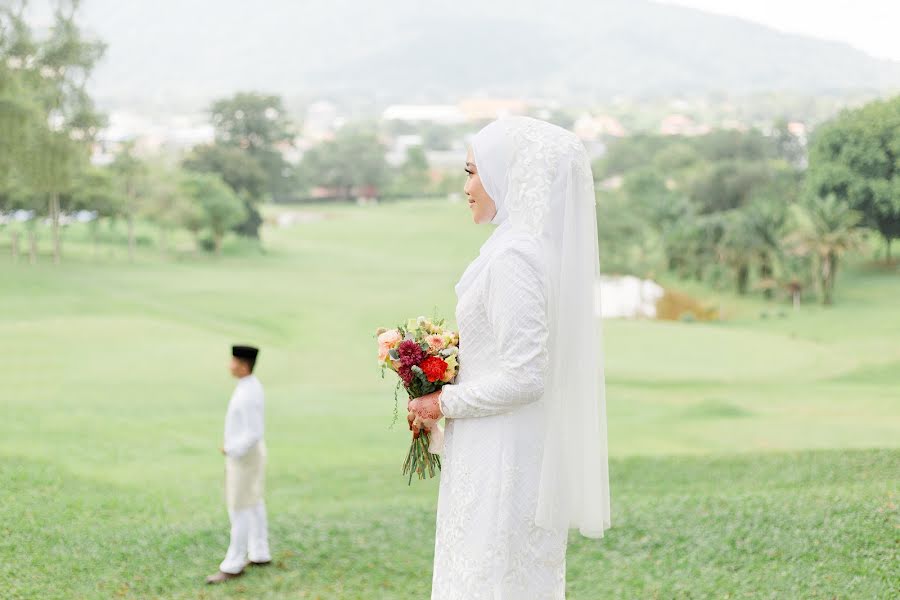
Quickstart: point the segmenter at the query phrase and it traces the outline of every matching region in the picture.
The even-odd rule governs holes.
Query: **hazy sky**
[[[684,5],[715,13],[731,15],[761,23],[780,30],[846,42],[876,57],[900,60],[900,1],[895,0],[669,0],[659,0],[664,3]]]

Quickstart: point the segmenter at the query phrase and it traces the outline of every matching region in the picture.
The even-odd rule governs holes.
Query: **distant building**
[[[458,124],[465,121],[465,117],[458,107],[451,105],[391,105],[383,112],[382,118],[387,121],[426,122],[448,125]]]
[[[340,119],[337,106],[327,101],[317,101],[308,106],[304,119],[302,136],[306,139],[315,142],[319,142],[333,139],[335,130],[339,128],[340,124]]]
[[[604,137],[623,137],[627,135],[627,131],[618,120],[613,117],[606,115],[593,116],[589,114],[584,114],[575,121],[573,128],[575,133],[581,140],[593,142]]]
[[[301,162],[303,154],[302,148],[291,142],[280,142],[276,147],[282,157],[288,164],[297,165]]]
[[[114,111],[110,114],[107,127],[100,131],[93,149],[91,160],[94,164],[100,165],[109,164],[125,142],[134,140],[134,151],[139,156],[145,156],[168,152],[181,152],[202,144],[213,143],[215,132],[206,114],[178,114],[155,118],[142,116],[126,111]]]
[[[385,158],[389,165],[396,166],[402,165],[406,162],[409,149],[423,146],[423,137],[419,135],[410,134],[412,135],[401,135],[396,137],[386,153]]]
[[[804,138],[807,134],[808,130],[806,125],[804,123],[796,121],[792,121],[787,124],[788,131],[793,135],[799,138]]]
[[[466,153],[465,150],[436,150],[426,152],[426,159],[430,168],[440,170],[458,170],[459,174],[463,174]]]
[[[692,118],[683,114],[678,113],[668,115],[662,120],[659,130],[660,134],[665,135],[697,136],[707,134],[710,130],[709,126],[697,124]]]
[[[470,122],[475,121],[479,121],[492,120],[508,116],[514,116],[523,115],[528,112],[528,103],[523,100],[507,99],[485,98],[473,98],[464,100],[459,103],[459,109],[464,116],[465,120]]]
[[[809,139],[808,141],[809,128],[802,122],[792,121],[787,124],[787,127],[789,133],[796,137],[799,143],[803,146],[807,146]]]

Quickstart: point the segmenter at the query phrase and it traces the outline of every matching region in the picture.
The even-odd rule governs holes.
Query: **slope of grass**
[[[123,246],[92,248],[83,228],[66,231],[66,261],[55,268],[43,253],[37,266],[0,259],[0,554],[0,596],[18,598],[423,598],[429,594],[436,481],[407,488],[398,473],[407,438],[402,429],[388,430],[393,406],[392,380],[382,381],[373,362],[375,328],[431,311],[453,317],[453,285],[488,230],[468,225],[465,206],[440,203],[407,203],[376,207],[315,207],[326,218],[314,223],[264,231],[264,252],[232,239],[221,259],[180,253],[163,260],[150,244],[141,244],[135,264],[126,264]],[[900,310],[900,279],[895,272],[854,267],[842,274],[835,308],[809,306],[773,319],[759,316],[774,309],[759,300],[718,295],[732,317],[726,322],[703,324],[616,321],[605,324],[615,527],[602,543],[573,538],[569,561],[569,597],[888,598],[895,589],[898,446],[900,442]],[[204,589],[201,576],[214,570],[227,544],[227,519],[222,505],[220,437],[231,382],[224,371],[229,346],[243,340],[263,347],[258,372],[267,390],[268,498],[277,564],[220,590]],[[697,287],[694,296],[716,295]]]

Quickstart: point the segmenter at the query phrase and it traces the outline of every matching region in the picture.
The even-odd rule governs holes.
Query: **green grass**
[[[50,265],[45,233],[39,265],[11,264],[0,241],[0,487],[0,598],[424,598],[430,586],[436,480],[407,488],[399,473],[407,439],[403,429],[388,430],[393,408],[392,380],[382,381],[374,362],[374,328],[433,311],[453,317],[453,285],[488,231],[468,224],[464,205],[407,203],[384,206],[315,208],[328,216],[320,222],[264,231],[264,253],[231,239],[222,258],[190,256],[181,237],[178,254],[164,260],[153,250],[153,230],[143,228],[137,261],[127,265],[123,246],[104,244],[95,257],[84,228],[67,230],[63,265]],[[836,307],[807,306],[775,317],[778,308],[689,286],[687,292],[723,303],[730,320],[718,323],[607,322],[606,341],[614,527],[600,543],[573,536],[569,554],[569,598],[890,598],[897,592],[898,468],[900,461],[900,275],[859,264],[840,274]],[[267,497],[276,564],[222,588],[205,588],[201,578],[215,569],[227,544],[227,520],[222,499],[221,428],[232,384],[225,371],[229,344],[242,340],[263,346],[258,372],[267,389],[267,438],[270,460]]]

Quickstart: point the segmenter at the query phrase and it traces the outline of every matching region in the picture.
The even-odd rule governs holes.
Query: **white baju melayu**
[[[234,574],[241,572],[249,562],[268,562],[271,558],[268,543],[267,518],[263,495],[266,459],[266,449],[264,441],[264,394],[262,384],[253,374],[240,379],[230,400],[226,416],[224,433],[225,467],[225,487],[226,503],[231,524],[230,544],[225,558],[219,568],[222,572]]]
[[[565,598],[565,557],[569,528],[577,528],[588,537],[601,537],[610,524],[605,412],[600,349],[594,313],[594,279],[599,274],[593,184],[585,149],[571,133],[534,119],[510,118],[492,123],[475,137],[472,148],[481,179],[499,211],[493,222],[499,226],[457,284],[457,321],[460,332],[460,374],[455,384],[444,387],[439,402],[447,419],[443,441],[432,446],[443,454],[438,508],[432,598],[438,600],[510,600]]]

